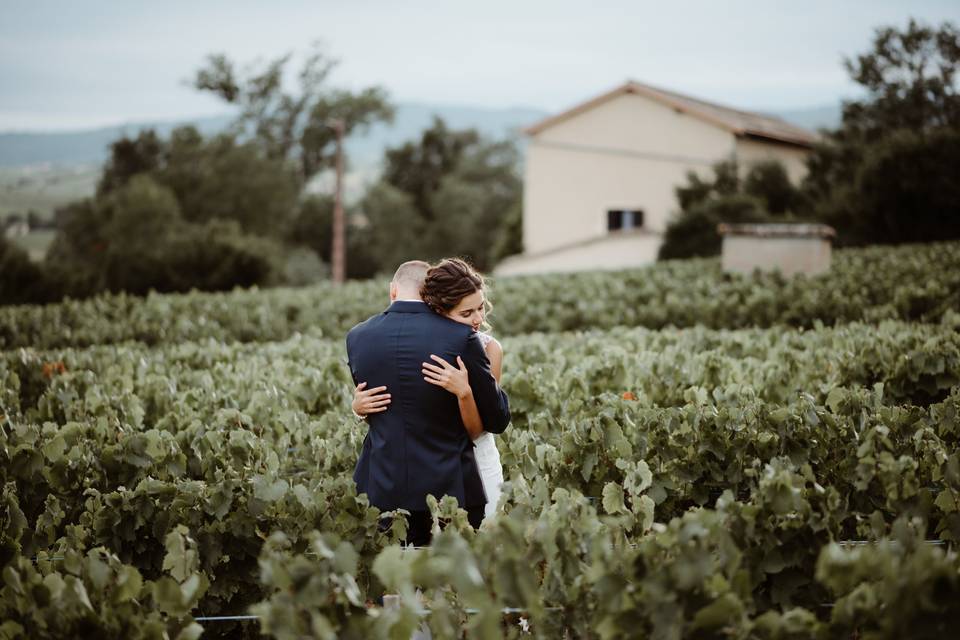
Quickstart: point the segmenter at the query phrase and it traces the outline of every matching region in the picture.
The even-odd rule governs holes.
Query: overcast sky
[[[492,107],[532,107],[555,112],[602,92],[630,78],[730,105],[758,109],[792,109],[832,104],[856,91],[841,67],[841,59],[865,50],[877,25],[905,25],[909,15],[937,24],[947,19],[960,24],[960,0],[815,0],[639,1],[491,0],[455,1],[356,0],[320,1],[173,0],[146,2],[131,0],[0,0],[0,130],[67,129],[145,120],[164,120],[223,113],[223,104],[188,87],[188,80],[210,52],[223,52],[239,62],[273,58],[290,51],[304,54],[317,39],[341,62],[331,84],[348,88],[383,85],[395,101]]]

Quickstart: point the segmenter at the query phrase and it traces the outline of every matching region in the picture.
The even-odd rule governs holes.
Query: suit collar
[[[401,300],[397,300],[392,303],[385,312],[404,313],[432,313],[429,307],[423,301]]]

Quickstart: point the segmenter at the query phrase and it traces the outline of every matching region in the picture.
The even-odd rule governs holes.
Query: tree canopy
[[[213,54],[208,57],[205,65],[196,73],[193,84],[197,89],[214,94],[227,103],[240,109],[233,129],[242,138],[256,142],[272,160],[292,160],[298,165],[301,178],[305,182],[318,173],[334,166],[336,134],[331,125],[336,119],[343,122],[346,136],[377,121],[391,121],[394,113],[385,90],[379,87],[370,87],[354,92],[326,87],[326,81],[337,63],[316,47],[307,57],[296,76],[297,91],[286,90],[285,78],[292,55],[288,54],[264,64],[251,64],[242,71],[224,54]]]
[[[803,187],[812,215],[837,228],[840,244],[892,243],[941,240],[960,237],[960,203],[955,190],[957,163],[952,147],[960,128],[960,92],[956,73],[960,64],[960,31],[948,21],[935,28],[911,19],[904,30],[891,27],[876,29],[870,50],[843,63],[853,80],[865,90],[864,98],[845,102],[841,127],[827,133],[808,161],[809,173]]]
[[[382,180],[370,189],[359,206],[368,223],[366,239],[370,246],[370,254],[380,262],[380,271],[391,271],[401,261],[414,258],[429,260],[455,255],[467,257],[481,270],[492,268],[494,261],[494,247],[512,210],[519,206],[523,186],[517,173],[518,157],[516,148],[510,140],[489,141],[473,130],[452,130],[438,117],[419,139],[386,151]]]

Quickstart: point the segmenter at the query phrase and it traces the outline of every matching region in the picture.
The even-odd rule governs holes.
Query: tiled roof
[[[775,116],[740,110],[697,99],[692,97],[633,81],[630,81],[608,92],[556,115],[547,118],[525,129],[525,134],[535,135],[552,126],[582,113],[622,95],[629,94],[638,95],[646,97],[721,127],[738,136],[767,139],[810,148],[817,138],[816,134],[787,122]]]

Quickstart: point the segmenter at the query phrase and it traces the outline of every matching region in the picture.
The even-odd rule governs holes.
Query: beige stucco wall
[[[792,183],[797,184],[806,176],[807,171],[805,162],[810,152],[805,149],[772,142],[764,142],[753,139],[741,138],[736,141],[737,160],[742,170],[747,171],[752,165],[765,160],[778,160],[783,164]]]
[[[736,148],[736,137],[721,128],[641,96],[625,94],[554,125],[533,136],[527,148],[524,190],[524,253],[535,254],[577,242],[606,235],[606,213],[608,209],[644,209],[646,229],[662,233],[670,214],[676,207],[674,186],[685,181],[687,171],[694,170],[706,173],[714,162],[732,157]]]
[[[598,240],[539,255],[516,256],[503,261],[495,268],[494,273],[498,276],[520,275],[542,273],[596,270],[611,270],[648,265],[656,260],[657,252],[662,241],[660,235],[641,233],[620,233]]]
[[[808,238],[740,236],[736,235],[725,235],[722,244],[722,267],[724,271],[744,273],[751,273],[756,269],[763,271],[779,270],[785,277],[801,273],[812,275],[829,271],[831,260],[831,244],[829,240],[818,237]]]

